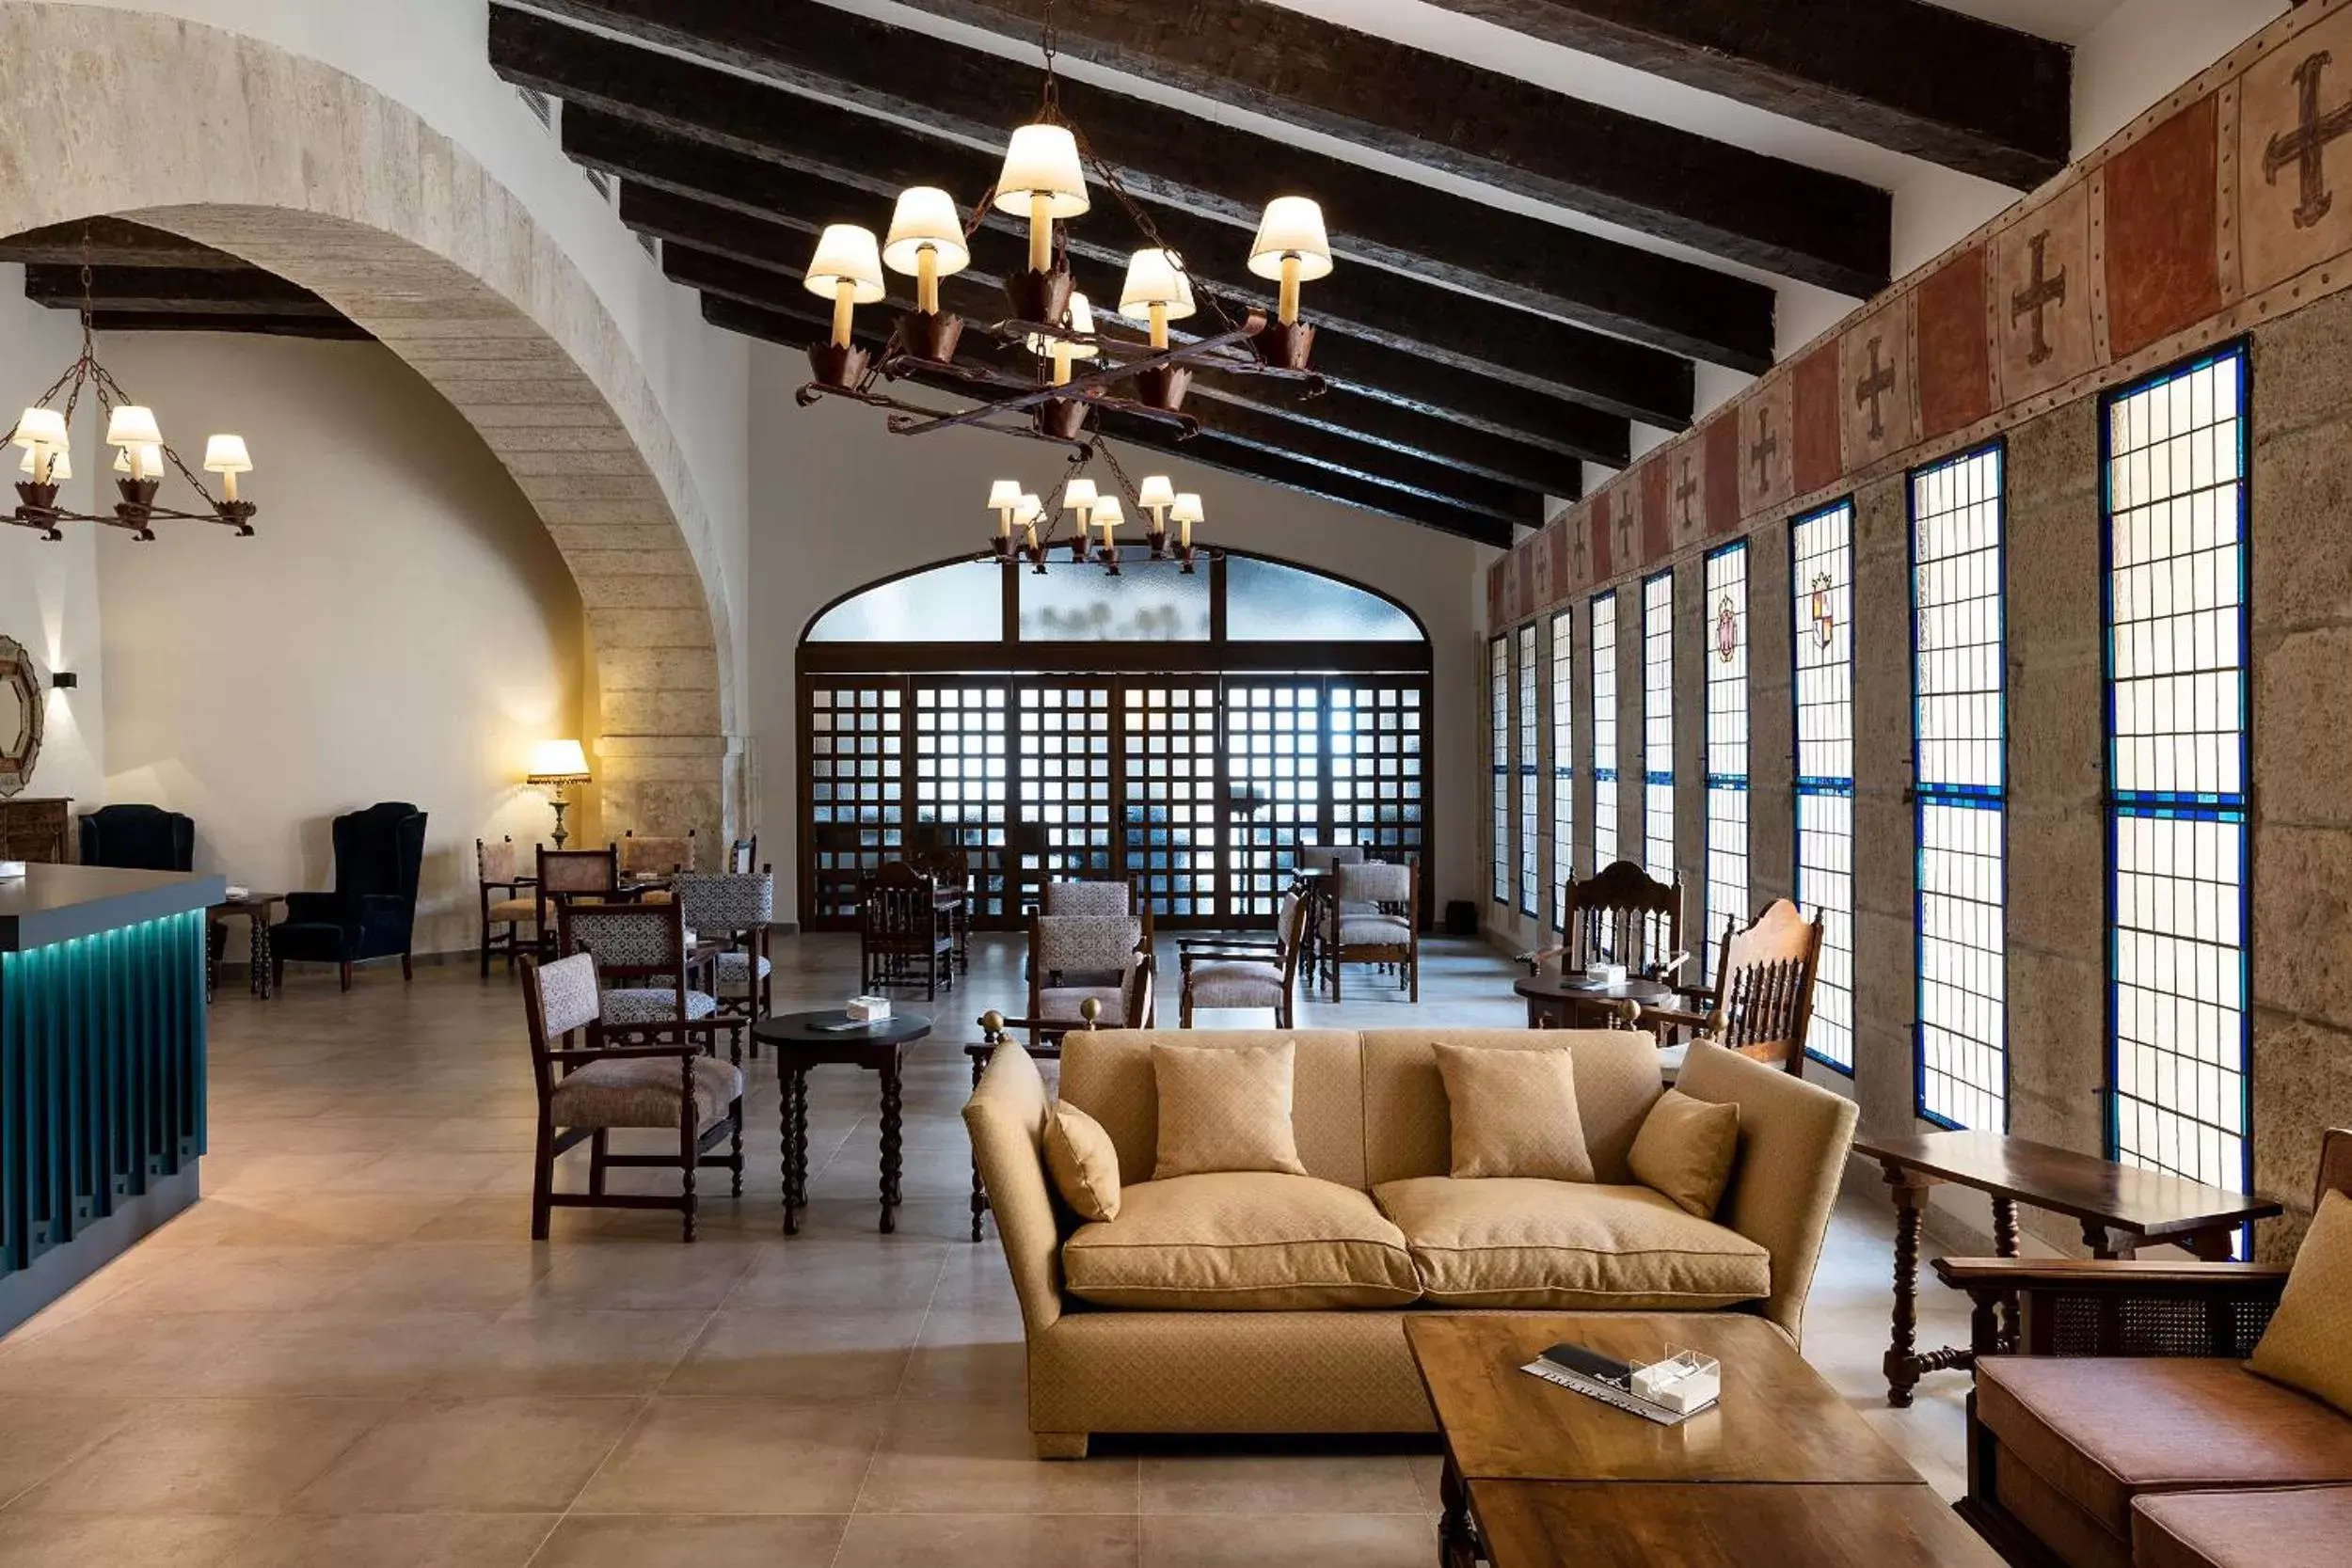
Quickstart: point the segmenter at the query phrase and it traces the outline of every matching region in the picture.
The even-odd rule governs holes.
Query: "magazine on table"
[[[1673,1426],[1714,1407],[1719,1401],[1720,1368],[1714,1360],[1687,1352],[1671,1352],[1656,1363],[1631,1364],[1580,1345],[1565,1342],[1551,1346],[1522,1369],[1531,1374],[1661,1425]]]

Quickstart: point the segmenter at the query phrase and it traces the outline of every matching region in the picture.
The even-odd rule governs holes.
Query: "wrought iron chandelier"
[[[1122,560],[1139,562],[1174,562],[1185,576],[1195,574],[1200,558],[1215,559],[1219,552],[1194,543],[1193,527],[1206,519],[1200,494],[1177,491],[1168,475],[1149,475],[1138,484],[1131,479],[1109,448],[1098,438],[1078,449],[1048,500],[1012,478],[993,481],[986,503],[998,518],[992,556],[1009,568],[1026,561],[1041,576],[1055,545],[1055,523],[1065,510],[1073,515],[1072,532],[1066,541],[1073,564],[1101,563],[1110,576],[1120,576]],[[1127,522],[1131,505],[1145,523],[1145,552],[1137,556],[1118,543],[1115,531]],[[1107,493],[1087,470],[1099,456],[1113,485]],[[1092,536],[1100,529],[1099,546]]]
[[[251,536],[255,505],[238,495],[238,476],[253,468],[244,437],[225,433],[209,436],[202,467],[222,477],[224,495],[216,499],[163,437],[152,408],[134,403],[97,356],[92,321],[94,275],[87,231],[82,269],[81,347],[75,361],[20,416],[5,442],[24,449],[19,470],[27,476],[15,484],[19,504],[4,521],[39,531],[51,542],[63,540],[61,522],[85,522],[125,529],[137,540],[153,541],[152,524],[159,519],[210,522],[231,528],[241,536]],[[72,478],[70,437],[72,421],[87,388],[106,416],[105,444],[118,451],[114,464],[119,499],[111,513],[80,513],[57,505],[59,484]],[[156,504],[167,467],[177,471],[202,499],[205,510],[192,511]],[[63,408],[54,405],[60,392],[66,394]]]
[[[814,376],[797,394],[804,407],[826,396],[844,396],[888,410],[887,428],[910,436],[961,424],[1089,448],[1089,416],[1106,409],[1174,427],[1180,439],[1195,434],[1199,422],[1182,407],[1196,370],[1285,378],[1320,392],[1324,383],[1308,369],[1315,328],[1298,315],[1301,285],[1328,276],[1334,264],[1320,207],[1306,196],[1279,196],[1268,203],[1248,256],[1248,270],[1279,287],[1275,318],[1250,309],[1237,324],[1207,288],[1196,289],[1188,267],[1058,107],[1054,14],[1049,0],[1043,28],[1044,73],[1037,119],[1012,131],[999,180],[965,218],[948,191],[923,185],[900,192],[885,235],[854,224],[829,225],[820,235],[803,283],[833,307],[831,336],[808,350]],[[1025,344],[1037,362],[1028,374],[955,360],[967,324],[939,307],[939,280],[970,265],[970,240],[993,209],[1028,221],[1027,265],[1002,280],[1011,314],[979,330],[998,345]],[[1143,241],[1129,258],[1115,313],[1143,330],[1103,331],[1089,300],[1074,288],[1063,226],[1089,211],[1089,174],[1119,201]],[[915,279],[917,309],[899,315],[878,358],[852,341],[853,309],[885,298],[884,269]],[[984,401],[954,413],[917,405],[876,385],[910,377],[965,385]],[[1205,309],[1216,325],[1189,342],[1173,341],[1169,325]]]

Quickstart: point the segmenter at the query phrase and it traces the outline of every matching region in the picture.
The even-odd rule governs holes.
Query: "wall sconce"
[[[54,689],[72,689],[78,687],[78,673],[72,672],[55,672],[52,676],[51,685]]]

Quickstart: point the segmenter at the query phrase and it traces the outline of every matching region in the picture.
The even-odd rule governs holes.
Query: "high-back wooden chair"
[[[1653,976],[1684,954],[1681,942],[1683,888],[1679,878],[1670,883],[1657,881],[1638,863],[1621,859],[1589,879],[1569,878],[1564,890],[1565,930],[1563,943],[1519,955],[1533,974],[1540,974],[1543,960],[1557,958],[1561,974],[1572,974],[1595,964],[1623,964],[1633,977]]]
[[[541,844],[535,850],[535,895],[540,949],[548,958],[562,956],[556,952],[557,913],[565,904],[576,901],[607,901],[616,896],[619,881],[617,850],[610,846],[600,849],[551,849]]]
[[[717,994],[692,987],[689,979],[683,907],[675,901],[660,903],[568,903],[558,907],[558,958],[591,951],[606,982],[602,1016],[607,1029],[618,1031],[639,1022],[712,1018],[722,1012]],[[730,1021],[739,1031],[747,1020],[738,1015]]]
[[[487,978],[493,955],[503,953],[510,972],[520,955],[539,947],[537,923],[541,911],[535,893],[535,878],[519,871],[518,853],[510,834],[494,842],[476,838],[480,924],[479,960],[481,977]],[[528,924],[534,928],[529,944],[523,941],[521,928]]]
[[[1334,867],[1332,895],[1324,901],[1322,956],[1327,963],[1333,1003],[1342,1001],[1342,971],[1346,963],[1372,963],[1398,968],[1411,1002],[1418,1004],[1418,945],[1419,866],[1416,859],[1400,863],[1378,862],[1343,863]]]
[[[749,838],[734,840],[730,847],[725,870],[731,875],[751,875],[759,869],[758,853],[758,838],[755,834]]]
[[[951,911],[940,902],[937,879],[899,860],[884,864],[866,888],[861,910],[861,981],[864,989],[914,984],[919,973],[929,997],[935,997],[943,980],[952,987],[954,941]]]
[[[1030,917],[1028,1018],[1035,1021],[1080,1019],[1085,1003],[1095,1002],[1105,1027],[1151,1027],[1152,1021],[1152,949],[1147,923],[1142,917],[1124,915],[1040,915]]]
[[[1314,906],[1304,891],[1294,891],[1282,896],[1276,940],[1271,942],[1248,939],[1213,938],[1179,942],[1182,987],[1180,1026],[1192,1028],[1194,1008],[1272,1008],[1277,1029],[1294,1027],[1296,977]]]
[[[1824,928],[1820,913],[1807,921],[1794,903],[1785,899],[1773,902],[1743,930],[1725,930],[1716,969],[1716,985],[1704,1011],[1642,1006],[1639,1022],[1668,1033],[1689,1031],[1707,1040],[1801,1075]],[[1661,1053],[1661,1069],[1670,1077],[1679,1072],[1688,1041],[1668,1045]]]

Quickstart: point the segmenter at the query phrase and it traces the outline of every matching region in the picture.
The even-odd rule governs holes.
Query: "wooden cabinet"
[[[68,832],[72,821],[69,799],[16,797],[0,800],[0,859],[49,863],[64,863],[70,861]]]

